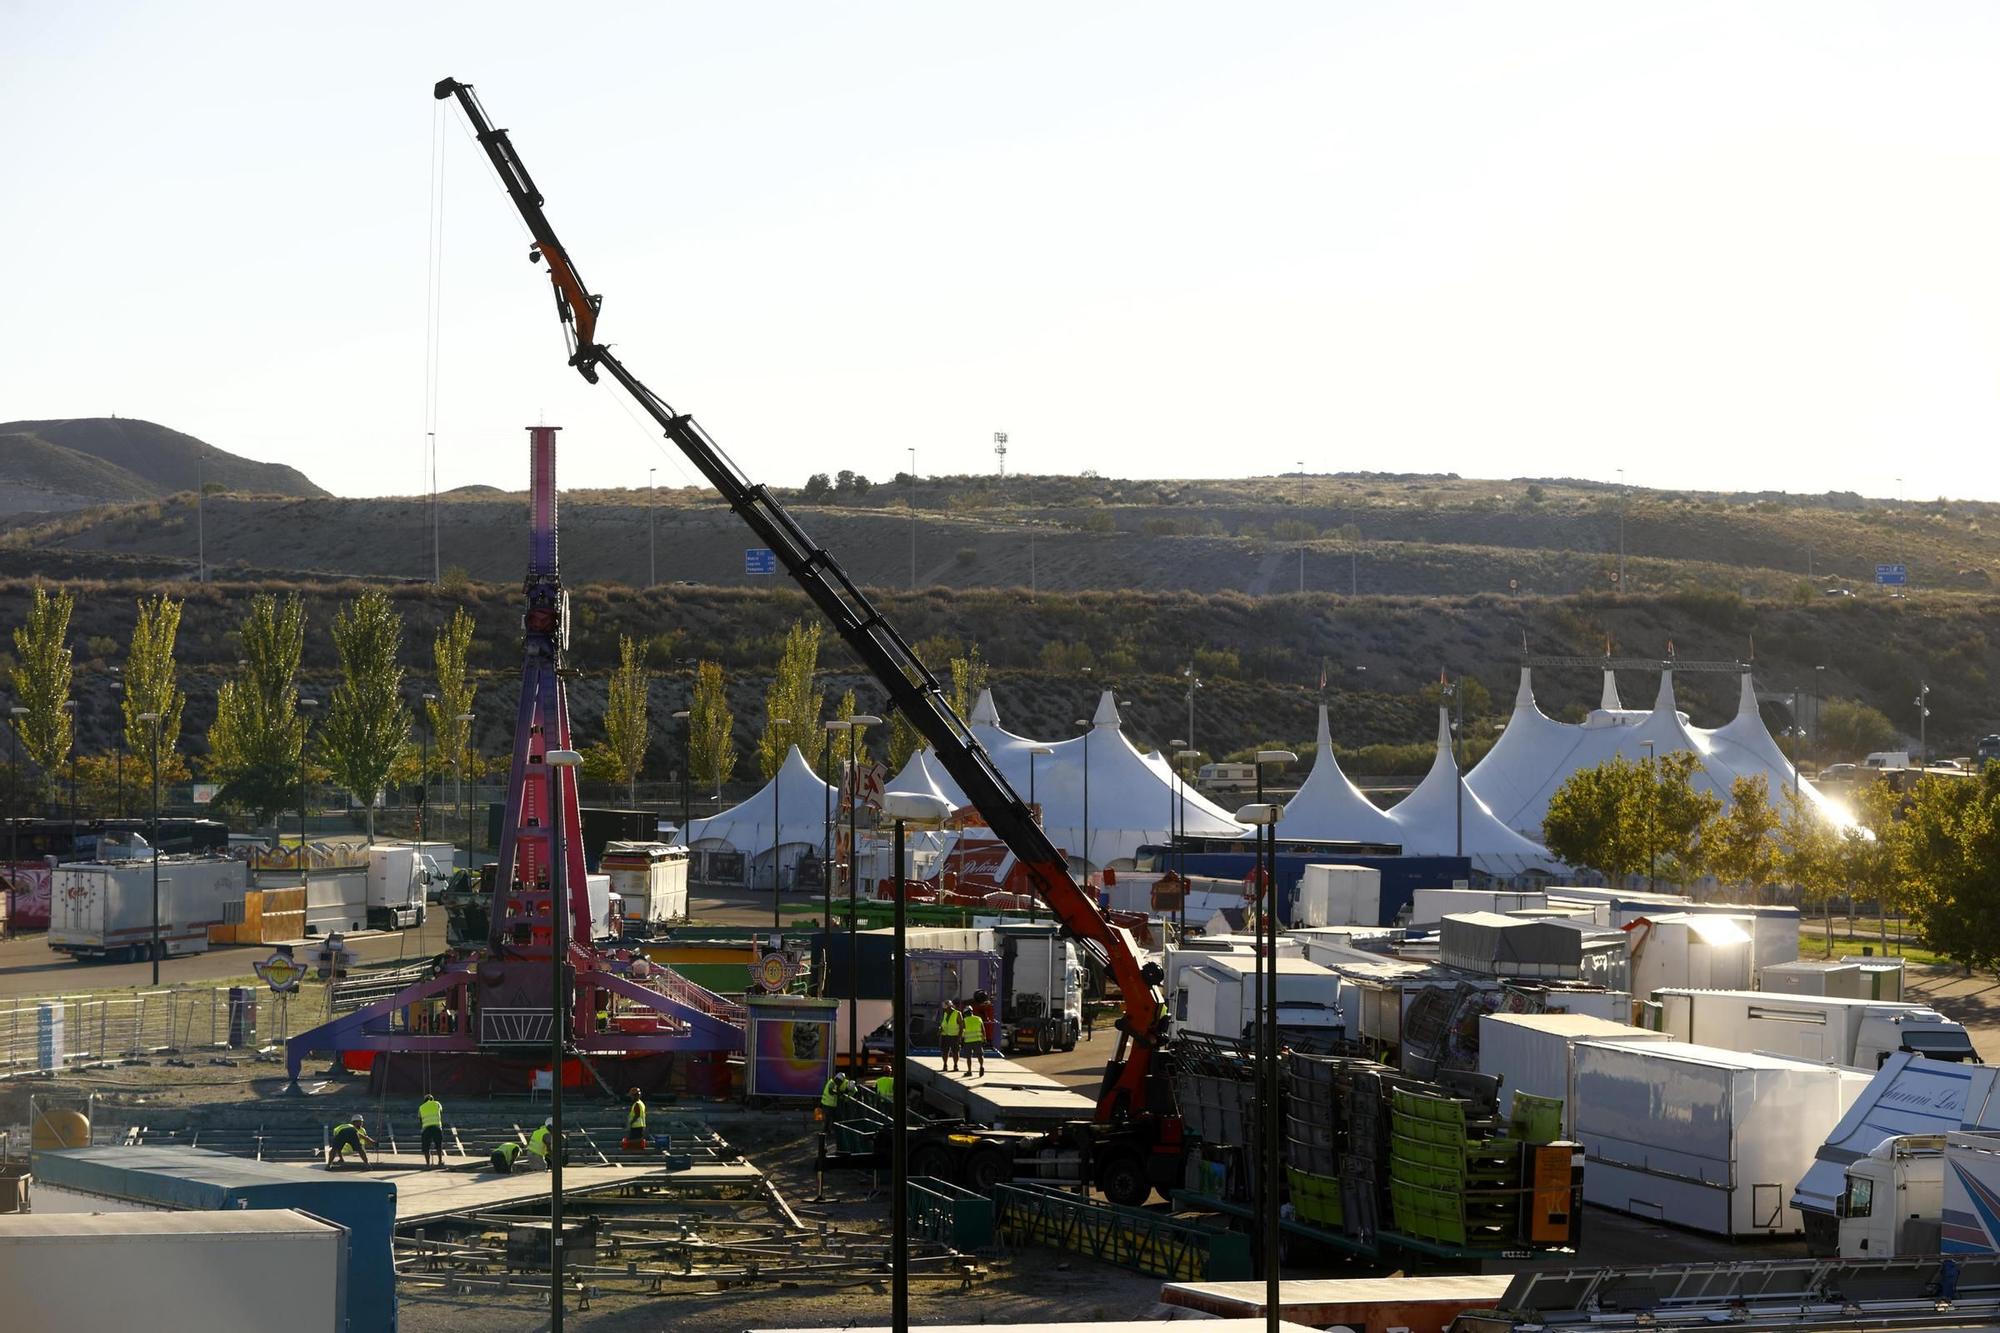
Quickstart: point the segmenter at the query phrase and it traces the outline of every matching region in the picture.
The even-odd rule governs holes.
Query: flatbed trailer
[[[912,1055],[906,1064],[911,1086],[920,1090],[927,1103],[947,1116],[997,1128],[1018,1129],[1030,1128],[1049,1129],[1070,1121],[1089,1119],[1095,1109],[1095,1101],[1013,1061],[995,1056],[986,1060],[984,1075],[945,1071],[940,1055]]]

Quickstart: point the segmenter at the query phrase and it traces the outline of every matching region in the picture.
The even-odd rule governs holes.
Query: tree
[[[826,473],[815,473],[809,477],[803,489],[803,498],[809,502],[817,502],[825,499],[834,492],[833,484]]]
[[[167,756],[176,752],[185,697],[177,685],[176,642],[183,604],[160,593],[150,601],[140,599],[123,675],[122,719],[126,745],[133,754],[150,757],[155,724],[141,720],[146,713],[159,714],[158,739],[165,781]]]
[[[335,781],[364,805],[368,840],[373,838],[374,805],[411,730],[411,714],[401,698],[403,671],[398,661],[403,621],[382,591],[368,590],[336,614],[332,633],[340,663],[340,682],[333,688],[322,736],[322,754]]]
[[[1852,796],[1857,826],[1844,830],[1840,846],[1842,874],[1851,911],[1855,898],[1874,899],[1878,908],[1881,940],[1887,953],[1887,917],[1892,907],[1900,911],[1906,903],[1905,882],[1898,869],[1898,845],[1908,832],[1899,816],[1904,801],[1901,793],[1888,782],[1879,780],[1858,785]],[[1829,942],[1831,938],[1831,911],[1829,906]]]
[[[1627,826],[1627,814],[1636,805],[1641,776],[1635,765],[1615,754],[1607,763],[1577,770],[1552,793],[1543,824],[1544,843],[1552,855],[1570,865],[1593,869],[1615,883],[1633,873],[1634,856],[1643,867],[1643,838]]]
[[[81,754],[75,762],[81,805],[103,811],[143,815],[150,811],[152,773],[151,762],[151,741],[149,734],[144,748],[135,753]],[[163,748],[160,755],[159,778],[163,788],[171,784],[190,781],[191,774],[183,755]]]
[[[1822,906],[1826,911],[1827,951],[1832,955],[1832,899],[1847,886],[1842,831],[1795,788],[1785,789],[1786,808],[1782,822],[1783,846],[1780,861],[1783,876],[1799,889],[1803,907]]]
[[[1996,883],[1993,867],[2000,864],[2000,768],[1990,766],[1973,781],[1924,778],[1911,791],[1900,835],[1893,840],[1894,864],[1909,886],[1913,914],[1929,946],[1971,970],[2000,963],[2000,883]]]
[[[463,769],[472,722],[461,720],[472,713],[477,690],[469,675],[468,663],[475,622],[461,606],[433,639],[435,698],[426,704],[435,755],[436,772]]]
[[[69,701],[73,674],[73,656],[66,637],[75,601],[67,589],[51,595],[46,587],[36,586],[26,622],[12,631],[16,662],[11,674],[14,693],[27,714],[13,719],[21,748],[43,772],[45,784],[69,754],[73,741],[72,713],[64,705]]]
[[[857,768],[866,767],[870,762],[865,729],[836,735],[834,742],[834,761],[837,766],[848,758],[850,744]],[[842,720],[851,717],[859,710],[854,690],[850,688],[841,695],[831,715],[831,719]]]
[[[737,760],[733,742],[733,716],[728,705],[722,668],[715,662],[703,661],[698,664],[688,722],[690,729],[689,753],[692,778],[713,788],[718,796],[723,783],[729,780]]]
[[[1649,853],[1649,870],[1680,884],[1699,878],[1705,871],[1705,860],[1711,832],[1722,809],[1722,800],[1712,791],[1695,789],[1694,779],[1704,766],[1692,751],[1673,751],[1651,760],[1648,796],[1652,803],[1651,810],[1640,812]]]
[[[790,747],[797,744],[804,753],[814,750],[825,700],[815,681],[817,658],[823,631],[819,622],[799,621],[788,629],[777,670],[765,696],[766,724],[759,743],[759,760],[764,777],[776,775]]]
[[[215,719],[208,732],[207,774],[219,783],[218,803],[252,811],[261,822],[289,805],[296,789],[304,725],[297,711],[297,680],[303,652],[305,613],[298,595],[290,594],[282,604],[268,593],[255,596],[238,632],[244,660],[238,676],[224,683],[218,693]],[[150,756],[152,740],[148,736],[144,753]]]
[[[1851,756],[1857,759],[1870,752],[1898,748],[1901,732],[1888,716],[1877,709],[1855,700],[1829,697],[1819,710],[1817,732],[1822,754]]]
[[[982,692],[987,688],[991,670],[975,643],[961,656],[955,656],[950,660],[951,706],[961,720],[968,719]]]
[[[1731,784],[1731,807],[1715,820],[1706,857],[1709,869],[1722,881],[1757,889],[1776,880],[1781,860],[1774,836],[1781,827],[1781,817],[1768,798],[1768,781],[1762,774],[1737,777]]]
[[[619,663],[610,676],[604,721],[606,747],[615,762],[615,773],[628,785],[628,800],[636,806],[636,779],[644,761],[650,737],[648,712],[650,672],[644,666],[644,653],[630,636],[620,635]]]

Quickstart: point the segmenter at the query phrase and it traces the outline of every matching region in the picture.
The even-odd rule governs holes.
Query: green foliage
[[[1544,842],[1552,854],[1568,863],[1593,868],[1612,880],[1650,873],[1670,882],[1696,879],[1704,872],[1706,848],[1723,803],[1713,792],[1695,790],[1692,778],[1702,769],[1697,755],[1678,750],[1638,764],[1616,755],[1606,763],[1573,773],[1552,796],[1544,824]]]
[[[1046,673],[1058,675],[1077,675],[1095,664],[1095,655],[1089,644],[1080,640],[1074,641],[1050,640],[1042,645],[1039,656],[1040,669]]]
[[[297,680],[304,647],[305,610],[295,592],[282,603],[266,592],[255,596],[238,632],[244,664],[218,691],[215,719],[208,732],[208,775],[222,785],[216,800],[221,804],[254,812],[258,820],[267,820],[289,804],[296,785],[304,725],[297,708]]]
[[[803,753],[815,753],[824,698],[816,683],[817,660],[823,631],[819,620],[794,622],[786,634],[780,659],[765,698],[766,723],[759,743],[759,760],[762,773],[767,779],[778,772],[790,747],[796,744]]]
[[[631,637],[621,635],[620,640],[620,661],[609,680],[605,718],[605,746],[616,761],[616,776],[627,783],[629,799],[636,805],[636,779],[643,764],[650,737],[648,713],[650,674],[644,665],[644,654]]]
[[[735,767],[736,755],[733,739],[733,716],[728,705],[724,674],[720,665],[709,660],[698,663],[688,722],[690,727],[689,758],[692,779],[717,790],[730,779]]]
[[[1762,775],[1736,777],[1731,786],[1731,806],[1716,819],[1708,844],[1707,862],[1710,872],[1724,882],[1760,888],[1776,880],[1781,863],[1775,836],[1783,822],[1769,800],[1767,779]]]
[[[1911,791],[1900,835],[1893,840],[1894,865],[1908,885],[1912,912],[1928,945],[1969,969],[2000,964],[2000,882],[1993,869],[2000,864],[2000,766],[1989,766],[1972,781],[1924,778]]]
[[[827,473],[815,473],[809,477],[803,489],[802,496],[807,502],[816,502],[823,501],[833,493],[833,484]]]
[[[433,643],[434,698],[426,703],[436,768],[440,772],[464,767],[472,722],[461,719],[473,712],[477,689],[467,668],[475,621],[463,606],[455,608],[451,619],[437,631]]]
[[[1117,527],[1114,515],[1106,509],[1094,509],[1087,511],[1078,517],[1074,525],[1083,532],[1101,535],[1116,533]]]
[[[979,648],[975,643],[965,655],[952,658],[950,662],[950,685],[949,702],[961,721],[968,718],[981,693],[988,687],[990,674],[989,664],[982,657]]]
[[[890,734],[886,763],[892,773],[898,772],[909,759],[924,743],[923,737],[916,727],[907,720],[903,712],[899,709],[889,713]]]
[[[1822,705],[1818,716],[1820,744],[1823,751],[1829,754],[1852,756],[1857,759],[1869,752],[1899,748],[1901,732],[1887,715],[1865,703],[1845,698],[1828,698]]]
[[[382,592],[369,589],[336,615],[332,635],[340,663],[340,679],[331,692],[320,752],[335,780],[365,806],[371,839],[374,802],[387,781],[390,770],[409,737],[412,716],[401,698],[403,672],[398,660],[403,621]]]
[[[1831,941],[1831,904],[1834,897],[1849,890],[1843,832],[1827,820],[1815,805],[1795,789],[1785,789],[1786,806],[1781,823],[1780,867],[1785,878],[1800,892],[1803,907],[1820,907],[1828,911],[1828,934]]]
[[[140,599],[123,674],[122,723],[127,747],[135,754],[148,754],[153,743],[154,724],[140,720],[147,713],[160,714],[159,743],[163,756],[177,750],[186,695],[177,686],[176,643],[184,604],[159,593],[151,601]]]
[[[11,675],[14,695],[27,712],[12,721],[25,754],[47,774],[59,767],[70,751],[73,740],[72,713],[63,706],[69,700],[73,673],[72,652],[67,643],[68,628],[75,601],[66,588],[51,595],[45,586],[36,585],[26,623],[14,629],[12,637],[18,663]]]
[[[871,763],[866,737],[866,727],[834,735],[834,770],[838,771],[839,764],[848,758],[850,745],[857,766],[864,767]],[[853,716],[858,710],[855,692],[850,688],[841,695],[830,716],[832,720],[843,720]]]
[[[1299,519],[1286,518],[1274,521],[1271,526],[1271,534],[1276,540],[1286,542],[1305,542],[1315,540],[1319,534],[1318,530],[1313,524]]]

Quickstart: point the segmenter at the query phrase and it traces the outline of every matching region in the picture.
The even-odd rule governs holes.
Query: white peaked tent
[[[1512,715],[1497,744],[1466,778],[1467,785],[1511,828],[1537,837],[1553,793],[1574,773],[1622,756],[1631,763],[1677,751],[1693,752],[1703,765],[1695,780],[1697,789],[1714,791],[1728,803],[1732,781],[1739,776],[1763,775],[1774,803],[1783,802],[1783,791],[1794,788],[1829,820],[1844,824],[1847,819],[1809,784],[1800,784],[1796,771],[1761,720],[1751,673],[1742,673],[1737,714],[1724,726],[1711,730],[1692,727],[1677,706],[1671,668],[1664,670],[1652,710],[1621,709],[1613,673],[1606,671],[1601,705],[1581,724],[1559,723],[1545,716],[1536,704],[1529,670],[1524,667]]]
[[[1462,849],[1476,870],[1500,878],[1538,871],[1553,873],[1559,868],[1543,847],[1509,828],[1464,784],[1452,750],[1449,711],[1441,706],[1436,759],[1423,781],[1389,812],[1407,854],[1453,854]]]
[[[793,745],[789,750],[779,771],[761,790],[740,804],[713,817],[691,821],[688,844],[695,851],[737,851],[745,854],[748,884],[771,886],[774,865],[783,876],[805,852],[821,850],[825,834],[825,811],[831,790]]]
[[[929,749],[920,749],[913,752],[901,771],[887,783],[884,789],[884,795],[918,795],[940,799],[955,809],[967,803],[957,787],[944,772]]]
[[[1280,828],[1282,838],[1401,843],[1405,834],[1388,813],[1375,805],[1343,773],[1333,752],[1326,705],[1318,707],[1317,753],[1310,774],[1286,809]]]
[[[1130,860],[1141,845],[1165,843],[1170,819],[1194,836],[1239,837],[1245,832],[1230,814],[1174,779],[1169,765],[1141,754],[1122,734],[1116,704],[1110,692],[1103,693],[1088,733],[1045,745],[1051,753],[1034,755],[1041,743],[1003,730],[990,690],[981,694],[969,720],[970,730],[1019,795],[1041,804],[1044,828],[1053,842],[1092,870]],[[932,759],[928,768],[947,798],[963,804],[963,796]],[[1086,763],[1088,794],[1087,826],[1085,806]]]

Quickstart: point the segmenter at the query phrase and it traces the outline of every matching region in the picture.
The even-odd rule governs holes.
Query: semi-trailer
[[[1965,1027],[1924,1005],[1754,991],[1671,988],[1654,992],[1658,1028],[1679,1040],[1733,1050],[1759,1052],[1871,1071],[1880,1068],[1893,1053],[1906,1052],[1948,1062],[1979,1061]]]
[[[72,863],[55,867],[51,873],[51,915],[47,941],[49,948],[81,960],[137,960],[149,955],[155,935],[155,886],[157,878],[157,936],[161,957],[204,952],[209,948],[209,927],[223,923],[226,903],[241,903],[248,882],[245,862],[219,857],[161,857],[156,867],[152,859]]]

